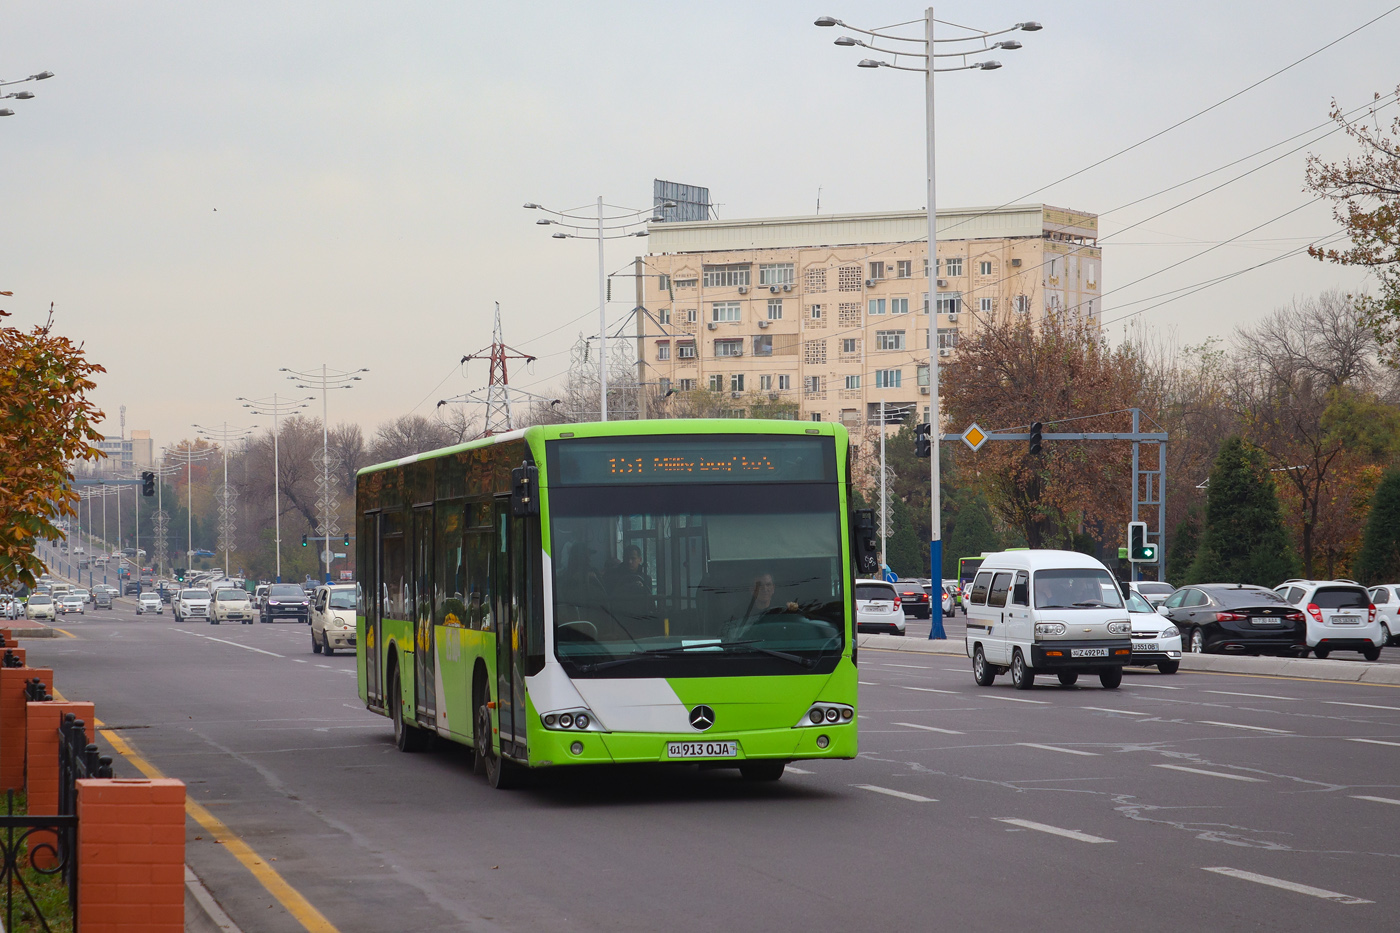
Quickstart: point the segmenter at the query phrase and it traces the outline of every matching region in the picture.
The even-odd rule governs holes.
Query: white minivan
[[[1037,674],[1056,674],[1061,685],[1074,686],[1080,674],[1097,674],[1103,687],[1113,690],[1121,684],[1123,667],[1131,660],[1131,621],[1115,579],[1102,563],[1088,555],[1072,551],[1027,549],[988,554],[974,578],[967,603],[966,652],[973,662],[974,679],[979,686],[990,686],[998,674],[1010,672],[1015,689],[1031,689]]]

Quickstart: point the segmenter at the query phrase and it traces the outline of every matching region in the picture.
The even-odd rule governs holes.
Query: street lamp
[[[931,579],[942,581],[941,504],[939,439],[942,433],[938,376],[937,324],[938,304],[937,282],[934,120],[934,74],[940,72],[967,70],[994,70],[1002,66],[994,60],[972,61],[973,57],[999,50],[1015,50],[1022,46],[1015,40],[989,41],[994,37],[1018,31],[1035,32],[1043,28],[1039,22],[1024,22],[996,31],[973,31],[968,35],[943,39],[935,38],[935,21],[932,7],[927,7],[923,19],[923,37],[902,36],[889,31],[899,26],[873,30],[852,26],[834,17],[822,16],[813,23],[820,27],[841,26],[868,37],[871,41],[845,36],[834,41],[838,46],[863,48],[891,58],[866,58],[857,63],[860,68],[886,68],[923,73],[925,77],[926,117],[927,193],[929,309],[929,374],[931,442],[930,461],[931,538],[930,547]],[[946,639],[942,621],[942,600],[930,600],[930,639]],[[882,47],[877,41],[906,44],[895,48]],[[959,47],[959,43],[980,43],[980,47]],[[940,59],[950,60],[947,67],[939,67]]]
[[[600,420],[607,422],[607,362],[606,303],[606,277],[604,251],[604,240],[647,236],[649,231],[627,229],[651,221],[661,221],[661,217],[652,215],[657,208],[674,208],[676,204],[670,201],[645,209],[635,210],[605,204],[601,195],[596,199],[596,219],[575,212],[583,208],[559,212],[533,202],[523,204],[524,209],[543,211],[554,216],[535,221],[540,226],[554,225],[563,227],[576,232],[556,232],[551,235],[555,239],[595,239],[598,243],[598,280],[600,356],[599,363],[600,385]],[[605,216],[605,207],[623,212]],[[591,220],[596,220],[596,227],[586,227],[582,225]],[[585,230],[594,230],[593,235],[588,235]]]
[[[321,554],[324,570],[324,582],[330,584],[330,542],[331,532],[330,507],[332,498],[329,476],[327,399],[329,389],[352,389],[355,381],[361,381],[360,373],[369,373],[368,367],[350,371],[330,370],[324,363],[319,371],[302,372],[283,367],[278,371],[289,373],[288,377],[301,389],[321,389],[323,404],[322,506],[324,523],[322,535],[324,546]]]
[[[231,541],[232,535],[229,499],[228,474],[228,446],[233,441],[247,438],[253,434],[256,424],[246,428],[230,428],[225,420],[220,428],[207,428],[197,424],[192,425],[205,439],[219,443],[223,450],[223,473],[221,529],[224,545],[225,560],[224,573],[225,577],[229,576]]]
[[[240,397],[236,400],[244,403],[243,407],[249,409],[253,414],[265,417],[270,415],[274,421],[273,438],[274,456],[275,538],[276,582],[281,584],[280,543],[280,475],[279,446],[279,417],[307,408],[312,397],[293,400],[280,400],[275,392],[270,399],[260,399],[256,400]]]
[[[44,71],[24,78],[10,81],[0,81],[0,87],[3,87],[35,81],[45,80],[54,76],[52,71]],[[10,99],[23,100],[33,99],[35,95],[27,90],[21,90],[0,94],[0,100]],[[14,116],[14,111],[8,108],[0,108],[0,116]]]
[[[205,448],[196,450],[192,444],[186,443],[178,450],[172,447],[164,447],[164,453],[167,458],[173,454],[180,459],[184,459],[187,471],[187,551],[186,570],[190,569],[193,562],[194,551],[192,539],[192,463],[196,461],[203,461],[213,454],[213,448]]]

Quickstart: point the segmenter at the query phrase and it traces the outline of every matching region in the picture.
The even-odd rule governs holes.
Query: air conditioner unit
[[[768,320],[760,320],[757,325],[761,328],[767,328],[770,323]]]
[[[953,323],[957,323],[959,316],[959,312],[948,312],[948,320]]]
[[[747,294],[748,290],[748,286],[739,285],[738,288],[738,293],[742,295]]]
[[[1014,267],[1020,267],[1023,261],[1019,258],[1013,258],[1011,261],[1011,265]]]
[[[784,284],[781,289],[785,292],[790,292],[792,288],[792,284]]]
[[[742,345],[738,347],[734,348],[730,355],[735,357],[744,356],[743,352]]]
[[[717,323],[712,321],[707,323],[707,329],[712,330],[717,329]]]
[[[732,399],[738,399],[742,397],[744,393],[737,391],[732,391],[730,394]]]
[[[945,347],[941,347],[939,350],[939,357],[949,356],[951,352],[949,348]]]
[[[926,395],[930,394],[930,388],[927,386],[922,386],[918,388],[921,395]]]
[[[770,293],[774,293],[775,294],[779,292],[779,286],[775,284],[776,285],[770,285],[769,288]]]
[[[874,287],[878,284],[879,280],[874,278],[870,278],[865,280],[865,286],[868,288]]]
[[[940,278],[936,280],[937,286],[941,288],[943,287],[947,287],[948,283],[947,279]]]
[[[780,397],[779,393],[775,392],[771,392],[767,395],[770,401],[777,401]]]

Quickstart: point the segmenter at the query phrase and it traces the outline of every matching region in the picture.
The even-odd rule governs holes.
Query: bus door
[[[526,735],[525,668],[527,652],[527,610],[529,606],[530,576],[526,559],[526,540],[524,519],[511,517],[509,497],[501,497],[495,501],[494,521],[496,534],[494,613],[497,650],[497,684],[494,692],[497,701],[498,727],[503,752],[517,758],[526,758]]]
[[[415,701],[417,723],[430,726],[435,724],[435,635],[433,625],[433,544],[435,532],[433,507],[429,505],[414,509],[412,562],[415,636]]]
[[[380,547],[379,513],[370,513],[362,516],[358,533],[360,540],[356,556],[365,555],[364,570],[360,573],[359,596],[362,605],[360,611],[364,615],[366,630],[363,643],[358,650],[365,660],[366,690],[366,703],[372,707],[384,707],[381,667],[383,595]]]

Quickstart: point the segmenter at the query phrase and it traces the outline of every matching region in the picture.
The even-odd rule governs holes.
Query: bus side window
[[[1012,605],[1024,607],[1029,606],[1029,596],[1028,575],[1027,571],[1018,571],[1012,588],[1010,601]]]
[[[970,601],[975,605],[985,605],[992,574],[989,572],[979,572],[976,577],[973,584],[970,597]]]

